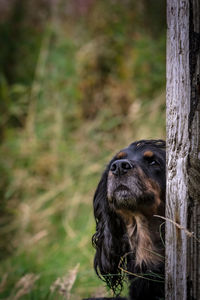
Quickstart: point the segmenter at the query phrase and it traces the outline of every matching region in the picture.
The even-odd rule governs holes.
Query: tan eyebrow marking
[[[123,158],[127,157],[127,153],[125,152],[119,152],[116,156],[116,158],[120,158],[118,159]]]
[[[145,157],[147,157],[151,158],[154,154],[153,152],[149,150],[150,151],[145,151],[144,154]]]

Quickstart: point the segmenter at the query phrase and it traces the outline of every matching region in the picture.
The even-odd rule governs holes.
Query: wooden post
[[[167,0],[167,180],[166,219],[166,240],[166,300],[173,300],[200,299],[200,240],[200,219],[200,77],[200,0]]]

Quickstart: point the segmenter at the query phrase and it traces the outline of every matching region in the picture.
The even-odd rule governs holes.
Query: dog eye
[[[145,159],[147,162],[149,166],[159,165],[159,164],[154,158],[150,157],[145,157]]]
[[[154,160],[150,161],[149,160],[149,165],[152,165],[150,166],[155,165],[158,163]]]

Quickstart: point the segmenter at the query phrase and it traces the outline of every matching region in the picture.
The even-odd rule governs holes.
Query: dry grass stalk
[[[68,275],[61,278],[57,278],[55,282],[51,285],[50,290],[52,293],[56,291],[58,291],[59,294],[64,296],[65,299],[69,300],[70,298],[70,293],[76,279],[78,270],[80,265],[79,262],[73,269],[69,271]]]
[[[53,198],[54,198],[59,194],[65,191],[71,183],[70,178],[66,178],[68,179],[64,181],[63,182],[53,189],[43,194],[36,199],[30,200],[30,202],[34,202],[35,203],[34,208],[36,210],[40,210],[43,205],[47,202]]]
[[[164,282],[164,280],[159,280],[148,278],[144,276],[143,276],[142,272],[141,274],[134,273],[129,271],[122,267],[122,264],[124,260],[128,255],[132,253],[133,252],[129,252],[127,253],[121,257],[118,267],[123,273],[134,276],[140,278],[151,281],[158,282]],[[155,275],[159,278],[160,278],[160,276],[156,274],[154,274]],[[158,255],[160,254],[158,254],[154,252],[154,254]],[[143,274],[146,275],[152,275],[150,274]],[[148,250],[147,248],[146,250]],[[153,276],[153,272],[152,274]]]
[[[194,234],[194,232],[190,232],[189,230],[182,226],[178,223],[168,218],[158,215],[154,215],[154,216],[170,222],[175,225],[175,226],[181,230],[183,230],[187,236],[191,237],[189,238],[193,238],[198,242],[200,242],[200,241]]]
[[[48,234],[47,230],[41,230],[41,231],[34,235],[30,241],[30,244],[35,244],[36,243],[48,235]]]
[[[0,292],[1,294],[4,290],[6,286],[8,276],[7,272],[6,274],[4,274],[0,283]]]
[[[19,289],[16,294],[12,299],[15,300],[17,300],[21,298],[21,297],[30,293],[34,286],[34,283],[38,280],[40,276],[38,275],[32,274],[34,273],[31,273],[27,274],[21,278],[20,279],[16,284],[15,287],[15,289]]]

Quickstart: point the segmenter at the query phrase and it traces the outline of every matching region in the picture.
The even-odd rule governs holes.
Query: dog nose
[[[134,166],[127,160],[116,160],[118,161],[114,161],[111,165],[110,170],[113,174],[113,175],[118,176],[126,174],[128,171],[129,170],[133,168]]]

